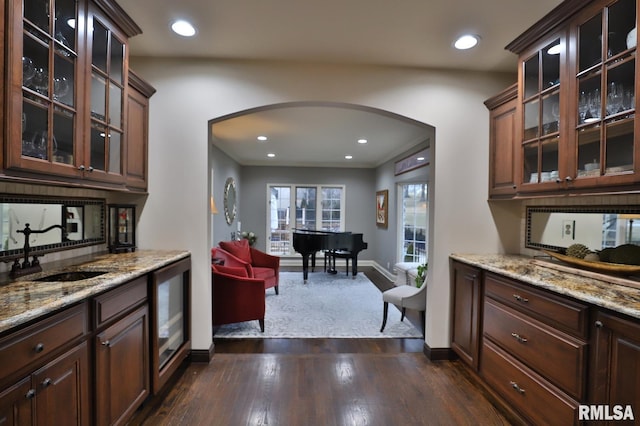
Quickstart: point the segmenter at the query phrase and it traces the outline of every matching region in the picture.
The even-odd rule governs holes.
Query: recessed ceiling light
[[[196,32],[194,27],[189,22],[182,20],[176,20],[171,26],[172,30],[177,34],[185,37],[189,37],[194,36]]]
[[[480,39],[480,36],[467,34],[460,37],[455,41],[454,46],[456,49],[463,50],[469,49],[477,45]]]
[[[257,137],[257,140],[261,141],[265,141],[268,140],[267,136],[266,136],[261,135]]]
[[[359,139],[357,142],[360,144],[366,144],[368,142],[367,139]]]
[[[425,157],[417,157],[417,161],[424,161],[425,159]]]
[[[345,155],[345,156],[344,158],[348,160],[352,159],[354,157],[351,155]]]
[[[272,158],[276,157],[275,156],[275,154],[273,153],[269,153],[268,152],[267,157]]]

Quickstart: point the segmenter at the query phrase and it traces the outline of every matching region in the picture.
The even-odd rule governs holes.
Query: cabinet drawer
[[[147,276],[143,276],[95,298],[94,303],[95,315],[94,319],[96,328],[97,328],[125,313],[147,299]]]
[[[0,378],[7,377],[33,362],[43,359],[63,346],[84,336],[87,332],[88,322],[86,304],[75,306],[41,321],[25,329],[9,335],[0,340]]]
[[[552,326],[581,338],[586,338],[587,334],[588,306],[563,297],[547,293],[498,275],[487,273],[485,279],[485,294],[489,296]]]
[[[505,306],[487,299],[484,306],[484,332],[486,337],[490,338],[509,353],[577,399],[582,399],[584,394],[587,350],[586,342],[582,342],[563,333],[557,332],[535,320]]]
[[[578,403],[570,398],[490,342],[485,340],[482,349],[482,355],[481,374],[489,385],[495,390],[518,411],[530,420],[533,424],[560,425],[569,425],[576,424]]]

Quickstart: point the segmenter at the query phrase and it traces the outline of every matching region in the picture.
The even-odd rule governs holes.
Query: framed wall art
[[[376,225],[379,227],[387,228],[388,224],[388,190],[376,191]]]

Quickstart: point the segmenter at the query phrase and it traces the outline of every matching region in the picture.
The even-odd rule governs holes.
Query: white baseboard
[[[381,265],[374,261],[371,261],[373,268],[380,273],[386,277],[389,281],[394,282],[396,281],[396,275],[389,271]]]

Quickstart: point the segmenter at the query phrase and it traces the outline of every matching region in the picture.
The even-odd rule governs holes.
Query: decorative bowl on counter
[[[640,265],[630,265],[597,261],[591,261],[565,255],[555,252],[547,250],[541,250],[546,254],[556,259],[574,266],[602,273],[630,276],[631,275],[636,275],[640,273]]]

